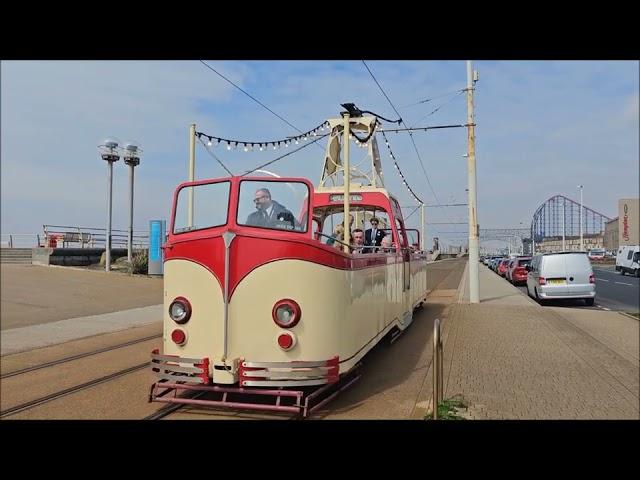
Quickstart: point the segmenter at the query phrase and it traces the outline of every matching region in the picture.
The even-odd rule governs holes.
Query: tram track
[[[76,360],[126,347],[158,338],[162,337],[162,333],[145,337],[92,351],[79,354],[48,362],[20,369],[0,375],[0,379],[4,379],[31,372],[69,362]]]
[[[23,411],[28,410],[63,397],[115,379],[117,379],[133,372],[149,367],[149,361],[144,362],[133,366],[83,383],[24,403],[0,411],[0,419]]]

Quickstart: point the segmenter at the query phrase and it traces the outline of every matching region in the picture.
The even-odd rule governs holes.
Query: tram
[[[182,183],[175,190],[169,231],[164,250],[164,320],[162,352],[154,350],[150,364],[158,380],[151,386],[150,401],[297,413],[305,417],[358,378],[357,368],[364,356],[383,338],[399,334],[412,323],[414,311],[426,301],[426,255],[419,247],[419,232],[406,228],[398,200],[385,189],[375,131],[379,123],[375,117],[351,117],[345,112],[342,117],[327,120],[330,128],[321,180],[317,187],[306,178],[253,176],[236,176]],[[380,246],[354,247],[350,240],[374,218],[389,241]],[[351,132],[362,132],[368,136],[365,159],[360,165],[349,166],[349,138]],[[342,240],[333,233],[340,221],[347,234]],[[350,228],[344,228],[346,219],[354,219]]]

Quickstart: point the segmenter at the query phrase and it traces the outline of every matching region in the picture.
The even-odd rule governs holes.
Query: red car
[[[526,266],[531,264],[531,257],[518,257],[512,261],[512,264],[507,277],[511,282],[512,284],[516,285],[517,283],[526,282],[527,280],[527,273]]]
[[[499,265],[497,269],[497,273],[502,277],[505,277],[510,259],[507,258],[500,261]]]

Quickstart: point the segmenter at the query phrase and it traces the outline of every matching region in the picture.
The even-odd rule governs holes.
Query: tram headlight
[[[183,324],[187,322],[190,318],[192,310],[190,304],[186,298],[182,297],[178,297],[169,305],[169,314],[172,320],[179,324]]]
[[[301,315],[301,310],[299,305],[294,300],[288,299],[284,299],[277,302],[273,307],[272,314],[273,319],[278,326],[285,328],[292,328],[300,321]]]

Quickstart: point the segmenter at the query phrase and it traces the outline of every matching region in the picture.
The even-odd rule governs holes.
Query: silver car
[[[596,293],[595,277],[589,260],[585,252],[562,252],[543,254],[534,256],[530,265],[526,267],[527,271],[527,290],[529,295],[537,299],[542,304],[549,300],[558,299],[584,299],[587,305],[594,305]]]

